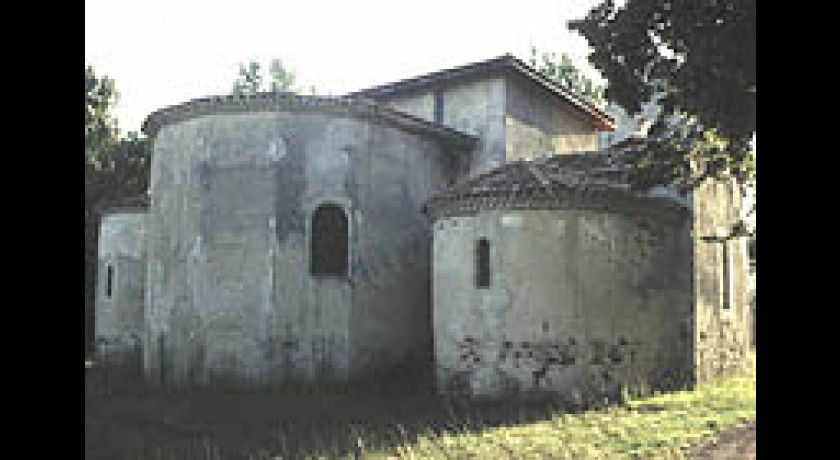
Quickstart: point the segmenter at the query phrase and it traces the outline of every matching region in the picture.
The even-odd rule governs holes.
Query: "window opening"
[[[312,216],[311,239],[311,275],[346,276],[348,271],[348,228],[347,219],[343,209],[339,205],[327,204],[317,208]]]
[[[476,250],[476,284],[478,288],[485,288],[490,286],[490,248],[489,241],[485,238],[478,239]]]

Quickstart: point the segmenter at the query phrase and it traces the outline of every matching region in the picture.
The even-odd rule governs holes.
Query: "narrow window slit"
[[[478,288],[486,288],[490,286],[490,247],[489,242],[486,238],[482,238],[477,241],[476,256],[476,284]]]
[[[112,264],[107,266],[106,283],[106,296],[109,300],[112,296],[113,292],[113,268]]]

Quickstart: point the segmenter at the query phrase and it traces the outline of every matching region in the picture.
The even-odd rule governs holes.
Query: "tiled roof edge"
[[[478,211],[497,210],[556,210],[560,211],[583,210],[620,213],[632,215],[653,216],[664,218],[678,218],[687,214],[688,209],[668,199],[638,194],[590,193],[573,190],[554,190],[549,193],[533,195],[500,194],[495,196],[487,195],[480,195],[472,197],[444,198],[431,199],[424,205],[424,211],[432,220],[474,213]]]
[[[383,106],[368,98],[356,97],[352,98],[342,97],[307,96],[292,93],[262,92],[257,94],[216,96],[195,99],[155,111],[146,118],[142,126],[142,131],[152,137],[164,126],[197,117],[210,115],[267,111],[305,110],[326,111],[357,116],[378,118],[389,122],[409,131],[426,133],[460,146],[471,147],[478,141],[477,137],[445,126],[427,121]]]
[[[653,194],[648,191],[637,191],[632,188],[628,175],[636,158],[641,156],[642,152],[627,151],[621,152],[608,152],[603,151],[547,156],[530,159],[518,159],[447,187],[432,194],[423,208],[432,217],[482,209],[588,209],[631,210],[635,212],[685,210],[691,209],[683,200],[677,200],[667,194]]]

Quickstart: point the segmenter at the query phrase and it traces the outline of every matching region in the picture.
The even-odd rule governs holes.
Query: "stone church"
[[[725,234],[741,211],[741,196],[731,183],[708,183],[687,195],[661,188],[642,193],[629,189],[627,169],[638,155],[631,147],[601,148],[598,134],[615,129],[614,121],[601,110],[563,89],[517,58],[508,55],[335,97],[304,96],[287,93],[208,97],[161,109],[144,120],[143,131],[154,139],[149,198],[111,210],[101,221],[95,322],[98,353],[102,361],[140,366],[149,383],[182,386],[226,383],[260,387],[292,382],[352,382],[386,374],[391,370],[424,363],[433,369],[438,392],[489,395],[534,391],[609,390],[628,383],[661,386],[673,381],[696,382],[736,372],[745,366],[749,342],[746,290],[747,249],[744,240],[708,241],[705,237]]]

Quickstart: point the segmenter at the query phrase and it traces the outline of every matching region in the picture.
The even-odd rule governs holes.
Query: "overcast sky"
[[[85,0],[85,64],[93,65],[97,74],[114,78],[120,97],[115,112],[123,132],[139,129],[143,119],[154,110],[198,97],[229,93],[240,63],[256,59],[265,65],[276,56],[295,72],[299,85],[314,85],[320,94],[337,94],[510,53],[527,60],[531,45],[545,51],[566,52],[580,68],[597,80],[597,73],[586,63],[587,43],[581,36],[566,29],[567,21],[583,17],[598,0],[434,0],[404,1],[368,0],[240,1],[146,0],[142,2],[122,0]]]

